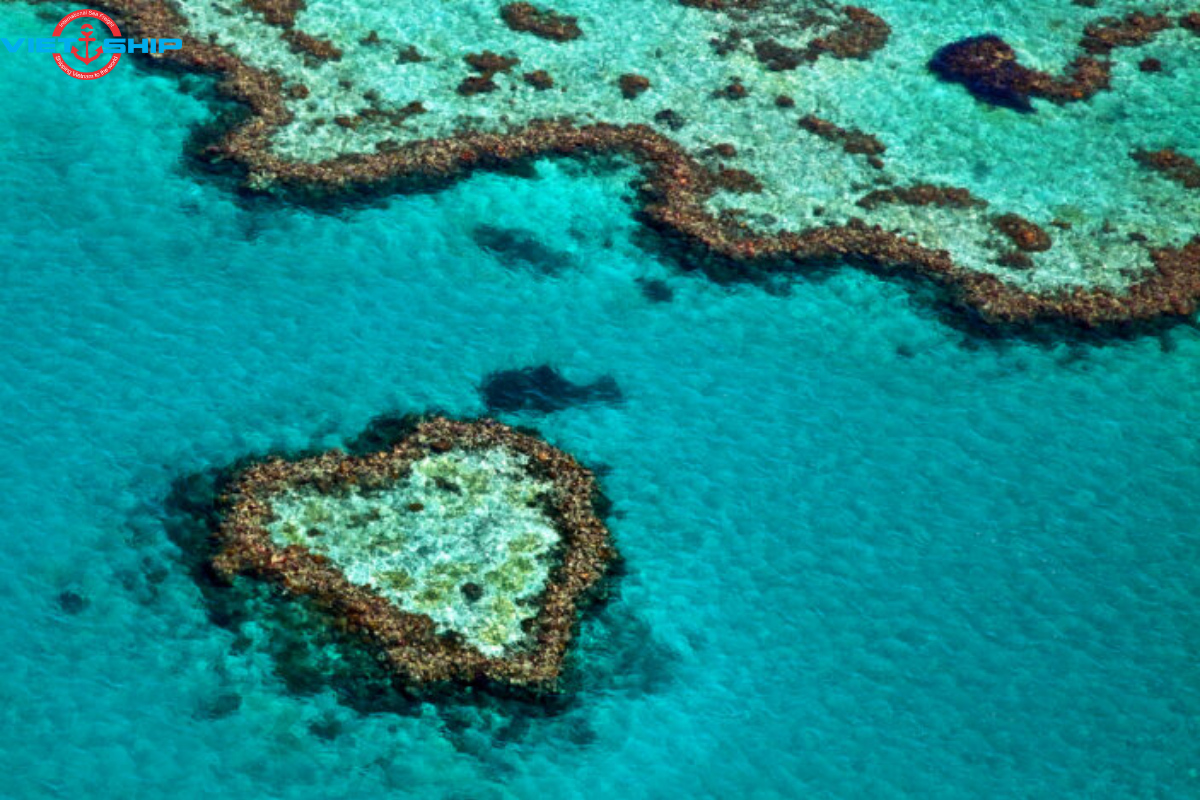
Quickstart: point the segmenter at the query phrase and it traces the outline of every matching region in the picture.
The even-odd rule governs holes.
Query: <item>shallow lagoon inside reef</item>
[[[0,568],[0,797],[851,797],[1189,797],[1199,793],[1200,502],[1200,336],[1192,326],[1105,344],[982,341],[943,323],[922,291],[846,269],[771,287],[720,286],[649,252],[625,198],[633,172],[543,160],[530,178],[478,175],[438,193],[399,196],[332,214],[241,198],[182,163],[186,137],[212,112],[177,79],[122,66],[96,87],[13,58],[0,60],[8,101],[0,122],[3,345],[0,349],[5,557]],[[528,425],[601,472],[624,565],[613,599],[582,626],[575,694],[553,715],[487,702],[377,710],[348,706],[325,681],[296,681],[262,625],[235,633],[214,623],[163,524],[173,481],[255,451],[339,446],[384,410],[484,413],[478,386],[491,372],[547,363],[581,384],[611,374],[624,399],[502,419]],[[483,250],[480,226],[524,232],[542,245]],[[13,31],[46,27],[29,7],[3,6],[0,17]],[[674,297],[651,303],[637,280],[663,279]]]

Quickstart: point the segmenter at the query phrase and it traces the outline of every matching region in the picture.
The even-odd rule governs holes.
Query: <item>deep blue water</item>
[[[1189,326],[1106,346],[978,342],[947,326],[907,288],[848,270],[773,292],[686,275],[641,247],[627,201],[629,173],[542,162],[534,179],[480,175],[445,191],[329,213],[239,200],[227,187],[191,172],[181,158],[186,137],[211,111],[176,79],[123,67],[94,86],[12,57],[1,60],[3,177],[0,384],[4,557],[0,564],[0,795],[7,797],[876,797],[1183,797],[1200,795],[1200,534],[1196,526],[1200,480],[1200,335]],[[265,449],[339,445],[384,410],[483,413],[478,386],[491,371],[548,363],[581,383],[611,374],[625,400],[503,418],[532,426],[603,473],[626,566],[616,598],[583,628],[583,688],[563,712],[549,717],[487,707],[364,712],[340,702],[331,686],[292,692],[254,625],[243,636],[214,624],[165,527],[165,498],[177,477]],[[483,224],[532,233],[542,246],[497,257],[471,236]],[[636,280],[661,277],[675,292],[670,303],[649,303]],[[64,590],[86,599],[77,614],[63,608]],[[32,20],[29,9],[4,8],[4,18]]]

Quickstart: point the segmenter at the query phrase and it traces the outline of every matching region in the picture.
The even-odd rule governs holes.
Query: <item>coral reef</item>
[[[491,682],[538,692],[555,690],[581,602],[593,593],[616,553],[592,505],[597,491],[591,474],[568,455],[535,438],[490,420],[466,422],[437,417],[425,420],[386,450],[354,456],[335,451],[297,461],[269,460],[246,468],[228,488],[211,564],[213,575],[227,582],[242,574],[274,584],[287,594],[314,602],[342,630],[358,637],[403,684],[417,687],[436,682]]]
[[[185,46],[157,56],[156,63],[221,74],[220,91],[251,112],[204,149],[203,158],[241,169],[251,190],[283,192],[303,198],[444,182],[478,169],[506,168],[539,156],[621,154],[640,164],[639,216],[692,262],[715,274],[753,275],[792,272],[837,258],[877,273],[923,276],[941,287],[946,303],[988,323],[1007,326],[1057,320],[1089,327],[1193,313],[1200,295],[1200,247],[1184,227],[1164,243],[1117,250],[1125,266],[1109,268],[1103,258],[1118,239],[1127,245],[1136,229],[1104,229],[1105,245],[1090,249],[1097,234],[1077,221],[1072,234],[1059,236],[1021,281],[987,241],[991,222],[974,204],[904,202],[898,181],[919,186],[919,181],[888,174],[880,139],[846,124],[824,121],[807,105],[800,125],[873,168],[847,180],[849,204],[880,190],[856,216],[843,209],[812,225],[826,203],[786,220],[784,228],[753,228],[765,215],[721,207],[732,197],[747,201],[776,192],[788,175],[764,175],[762,158],[738,139],[739,166],[764,186],[764,193],[735,193],[754,184],[704,162],[699,153],[729,136],[696,117],[692,106],[674,105],[683,89],[656,82],[641,102],[614,101],[642,122],[586,122],[551,105],[543,116],[521,115],[523,103],[572,96],[567,82],[548,93],[543,79],[509,78],[502,93],[494,77],[513,68],[519,57],[480,53],[467,59],[475,74],[448,87],[458,115],[447,114],[447,96],[421,94],[419,100],[431,113],[409,118],[399,133],[388,115],[416,98],[390,98],[368,116],[369,92],[335,76],[328,60],[300,67],[263,57],[253,67],[239,44],[211,28],[223,15],[187,16],[210,0],[187,0],[183,10],[159,1],[103,0],[137,36],[181,36]],[[961,49],[965,75],[1018,104],[1042,95],[1058,102],[1084,99],[1108,83],[1112,49],[1141,44],[1178,18],[1130,14],[1089,23],[1080,40],[1082,52],[1059,78],[1017,65],[1011,48],[998,40]],[[792,2],[688,2],[702,11],[684,11],[725,30],[718,43],[751,54],[756,42],[771,38],[800,50],[819,38],[830,58],[860,58],[867,50],[844,42],[848,25],[861,32],[854,41],[880,43],[882,26],[868,16],[819,0],[805,0],[800,12]],[[347,60],[389,44],[406,69],[425,70],[463,58],[461,53],[432,53],[428,41],[412,54],[430,61],[410,61],[402,44],[360,43],[364,30],[348,42],[333,42]],[[750,89],[764,84],[747,76],[738,102],[710,101],[728,114],[789,113],[775,86],[763,97]],[[930,226],[950,213],[981,244],[964,247],[929,234]],[[932,215],[921,227],[903,227],[887,211],[900,208]],[[1046,278],[1043,264],[1076,264],[1092,259],[1098,265]],[[465,114],[454,89],[480,107],[479,116]],[[697,148],[695,130],[706,125],[710,137]],[[1162,225],[1146,233],[1162,243]],[[576,47],[603,32],[590,29]],[[318,99],[335,112],[318,115]],[[711,98],[712,82],[698,88]],[[323,125],[341,116],[346,124]],[[262,26],[260,13],[247,11]]]

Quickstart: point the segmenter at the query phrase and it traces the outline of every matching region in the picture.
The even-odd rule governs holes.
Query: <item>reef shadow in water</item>
[[[479,390],[489,410],[504,412],[533,411],[541,413],[555,412],[572,406],[594,403],[617,403],[622,401],[623,395],[614,378],[606,374],[587,384],[575,383],[564,377],[560,371],[549,365],[492,372],[485,378]]]
[[[638,278],[637,283],[641,290],[642,294],[649,302],[656,303],[666,303],[671,302],[674,298],[674,290],[664,280],[655,278]]]
[[[527,269],[542,275],[553,275],[573,266],[575,260],[568,254],[554,249],[542,243],[533,233],[519,229],[484,224],[476,227],[472,232],[471,237],[479,247],[495,255],[506,265]]]

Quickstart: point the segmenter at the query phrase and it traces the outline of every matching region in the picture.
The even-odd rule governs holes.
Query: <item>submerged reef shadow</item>
[[[511,412],[530,411],[541,413],[549,413],[575,406],[599,403],[619,403],[624,399],[621,391],[612,375],[603,375],[589,383],[577,383],[567,379],[555,366],[544,365],[496,371],[487,375],[479,387],[479,391],[489,411]]]
[[[552,276],[574,266],[574,258],[568,253],[554,249],[543,243],[534,232],[516,228],[504,227],[483,223],[472,230],[471,237],[480,248],[494,255],[509,267],[528,269],[536,274]]]
[[[284,592],[274,583],[240,578],[230,581],[214,573],[212,559],[218,547],[213,537],[226,517],[224,496],[244,472],[272,457],[311,458],[319,452],[314,448],[241,457],[228,465],[181,475],[173,481],[157,515],[174,549],[173,556],[199,589],[208,620],[234,634],[234,651],[263,647],[269,654],[274,671],[289,692],[302,696],[332,690],[341,704],[361,714],[390,713],[413,716],[426,712],[432,700],[449,729],[461,729],[466,719],[475,730],[509,741],[532,720],[557,718],[574,710],[583,696],[598,691],[651,691],[670,676],[671,653],[653,640],[653,633],[632,609],[620,604],[618,591],[623,562],[618,558],[596,589],[593,602],[582,605],[578,621],[578,645],[567,652],[559,692],[535,694],[498,684],[440,682],[419,687],[396,680],[396,674],[331,615],[309,599]],[[359,433],[346,441],[351,453],[371,453],[403,440],[427,418],[423,415],[395,414],[378,416]],[[236,693],[228,692],[196,712],[202,716],[217,718],[237,710]],[[597,512],[607,517],[610,505],[603,497],[595,505]]]

